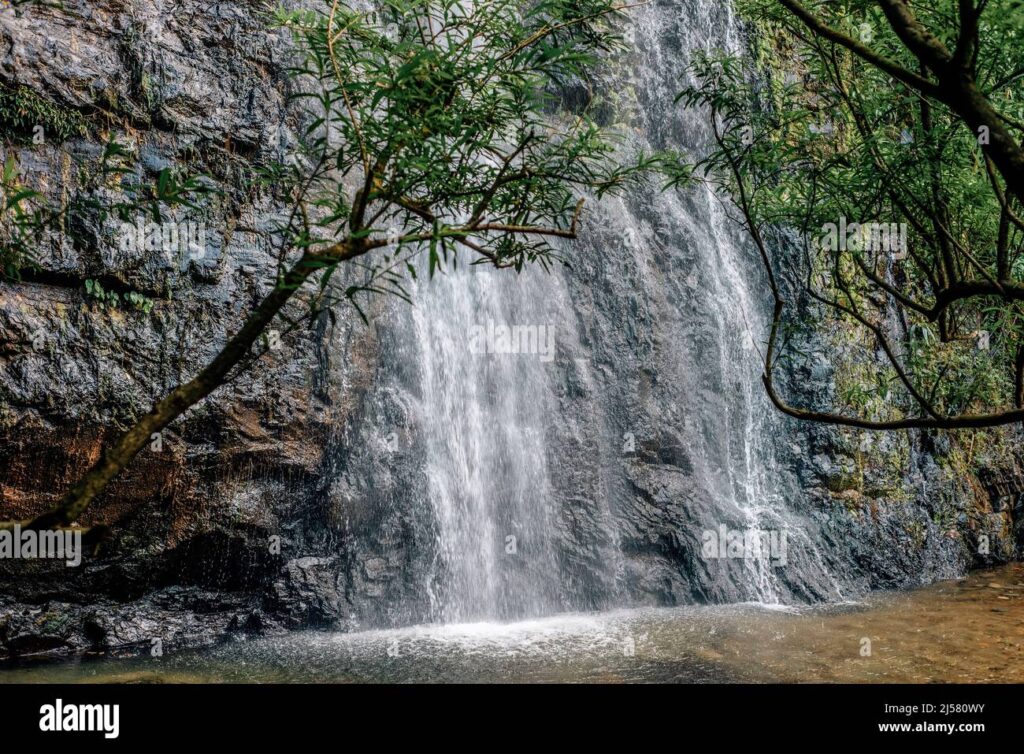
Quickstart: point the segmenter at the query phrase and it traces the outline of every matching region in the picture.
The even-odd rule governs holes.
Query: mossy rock
[[[830,492],[837,493],[851,490],[856,491],[862,491],[863,483],[860,474],[853,472],[840,471],[829,475],[825,480],[826,487]]]

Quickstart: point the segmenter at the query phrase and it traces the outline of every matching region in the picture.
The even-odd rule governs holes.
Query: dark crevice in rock
[[[7,284],[15,284],[42,285],[79,291],[86,297],[86,280],[93,280],[100,284],[105,291],[116,293],[122,296],[131,293],[143,293],[151,298],[160,298],[168,300],[165,296],[161,296],[158,289],[150,290],[141,290],[126,284],[113,275],[83,276],[64,271],[49,270],[36,267],[29,267],[19,270],[17,279],[8,281]]]

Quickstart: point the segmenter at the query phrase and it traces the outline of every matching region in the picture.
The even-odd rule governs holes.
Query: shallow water
[[[785,608],[751,604],[627,610],[590,614],[570,614],[513,623],[469,623],[350,633],[302,632],[158,658],[134,659],[94,659],[20,667],[0,672],[0,682],[764,682],[1024,682],[1024,564],[976,572],[963,581],[939,583],[910,592],[875,594],[862,603],[799,608]]]

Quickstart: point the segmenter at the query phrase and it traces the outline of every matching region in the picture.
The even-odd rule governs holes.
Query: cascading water
[[[779,601],[840,596],[808,532],[809,523],[792,513],[774,448],[781,428],[760,387],[757,342],[764,339],[766,302],[747,273],[758,265],[714,195],[700,190],[684,195],[656,192],[590,204],[587,232],[564,253],[574,266],[548,275],[537,269],[519,274],[476,268],[452,270],[416,287],[411,350],[419,369],[415,412],[434,539],[429,572],[417,577],[430,598],[430,618],[444,622],[541,616],[563,610],[655,601]],[[697,154],[710,141],[705,113],[685,112],[673,102],[694,51],[740,45],[728,4],[704,0],[696,3],[634,8],[628,37],[634,51],[601,87],[615,123],[635,148],[682,148]],[[786,573],[768,557],[709,561],[700,554],[703,531],[770,530],[787,538]],[[655,454],[666,455],[662,438],[670,437],[686,460],[643,464],[619,448],[621,436],[658,445]],[[533,338],[533,348],[517,354],[471,342],[476,335],[490,336],[516,326]],[[651,338],[635,320],[639,316],[673,333],[671,341]],[[639,512],[650,521],[642,532],[634,524]],[[650,495],[641,512],[631,499]],[[555,352],[543,352],[549,336]]]
[[[552,515],[545,446],[545,424],[551,411],[550,379],[545,370],[551,362],[554,332],[531,302],[543,301],[554,281],[532,272],[510,285],[507,276],[472,268],[454,271],[420,287],[414,317],[422,378],[421,425],[424,429],[429,495],[437,521],[437,567],[428,580],[435,615],[446,621],[545,614],[557,609],[558,582],[551,537]],[[492,337],[496,329],[514,325],[523,329],[527,353],[503,353],[504,345]]]
[[[793,512],[800,486],[788,482],[780,457],[793,451],[778,439],[786,435],[783,423],[768,401],[760,382],[760,346],[766,338],[770,303],[754,252],[722,202],[706,187],[685,194],[662,193],[649,196],[650,205],[629,200],[607,222],[623,226],[638,258],[666,257],[660,267],[668,272],[667,285],[676,297],[661,315],[677,319],[679,337],[670,371],[691,388],[671,397],[682,404],[682,436],[709,504],[695,505],[687,523],[703,532],[723,530],[772,533],[787,549],[782,558],[758,557],[716,561],[704,574],[712,583],[725,574],[729,589],[706,588],[701,596],[716,601],[750,600],[771,604],[794,598],[841,597],[840,590],[818,550],[814,525]],[[630,41],[636,52],[626,75],[636,94],[632,115],[636,147],[646,150],[671,147],[699,157],[712,141],[707,112],[684,110],[673,102],[676,94],[690,79],[687,71],[695,53],[719,49],[741,56],[743,49],[741,34],[729,3],[704,0],[692,3],[636,9]]]

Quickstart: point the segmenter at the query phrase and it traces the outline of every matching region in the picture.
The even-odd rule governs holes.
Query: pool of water
[[[795,608],[748,604],[627,610],[590,614],[569,614],[522,622],[433,625],[352,633],[301,632],[157,658],[131,659],[88,658],[73,662],[28,665],[0,671],[0,682],[193,682],[611,682],[1024,682],[1024,564],[975,572],[962,581],[939,583],[908,592],[875,594],[861,603]]]

